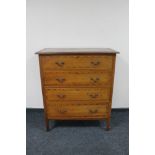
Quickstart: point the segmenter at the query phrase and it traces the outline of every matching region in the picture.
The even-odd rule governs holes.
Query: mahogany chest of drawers
[[[113,87],[115,64],[115,60],[117,52],[111,49],[92,49],[81,48],[71,49],[57,49],[50,48],[44,49],[35,54],[39,54],[40,73],[41,77],[42,90],[44,106],[45,121],[46,125],[46,129],[49,130],[49,120],[106,120],[106,129],[108,130],[110,127],[110,121],[112,98]]]

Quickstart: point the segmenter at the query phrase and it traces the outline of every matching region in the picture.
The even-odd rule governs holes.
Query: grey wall
[[[27,59],[26,57],[27,65],[27,107],[32,108],[42,108],[43,106],[41,91],[40,77],[39,70],[38,57],[34,53],[42,48],[53,47],[109,47],[114,49],[120,51],[120,55],[118,55],[116,63],[116,69],[114,89],[113,102],[113,108],[124,108],[129,106],[129,88],[128,84],[129,61],[128,28],[128,19],[129,21],[128,12],[128,0],[27,0]]]

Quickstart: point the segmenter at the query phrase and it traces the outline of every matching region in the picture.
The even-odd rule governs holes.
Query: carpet
[[[128,155],[129,153],[129,110],[113,110],[111,120],[111,131],[106,131],[100,127],[100,122],[98,121],[50,121],[50,125],[55,127],[47,133],[45,130],[44,117],[43,110],[39,109],[27,109],[26,114],[27,114],[26,119],[27,126],[26,129],[27,134],[26,143],[26,149],[27,155]],[[105,127],[104,120],[101,125]]]

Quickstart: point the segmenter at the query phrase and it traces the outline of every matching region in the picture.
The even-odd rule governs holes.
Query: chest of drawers
[[[110,121],[112,98],[113,87],[115,64],[115,60],[117,52],[111,49],[84,49],[81,48],[77,49],[54,49],[50,48],[48,49],[44,49],[36,53],[39,55],[40,72],[41,78],[42,90],[44,106],[45,121],[46,125],[46,129],[49,130],[49,120],[106,120],[106,129],[108,130],[110,127]]]

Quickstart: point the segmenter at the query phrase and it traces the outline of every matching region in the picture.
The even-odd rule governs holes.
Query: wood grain
[[[105,116],[107,113],[107,106],[105,105],[86,105],[80,106],[76,105],[72,106],[62,106],[58,105],[60,106],[48,106],[48,110],[47,111],[48,117],[62,117],[63,120],[63,117],[78,117],[78,116],[80,117],[85,116],[89,117],[94,116],[92,117],[99,116]]]
[[[49,101],[61,101],[59,102],[68,101],[94,101],[92,102],[100,101],[109,102],[111,93],[110,95],[111,88],[107,87],[103,88],[52,88],[48,87],[50,88],[45,88],[45,92],[46,100]]]
[[[42,91],[43,99],[44,111],[44,115],[45,121],[46,131],[50,130],[49,129],[49,121],[47,115],[47,109],[46,104],[47,106],[46,102],[45,93],[44,89],[45,91],[44,87],[44,83],[43,70],[42,65],[43,67],[42,63],[42,59],[40,58],[42,58],[39,54],[39,59],[40,73],[41,83]]]
[[[89,53],[89,49],[45,49],[36,53],[39,54],[40,69],[42,89],[43,99],[44,105],[45,117],[46,129],[49,129],[49,119],[58,120],[101,120],[106,119],[107,124],[105,128],[110,129],[111,108],[112,104],[112,99],[114,79],[115,65],[116,54],[117,52],[110,49],[97,49],[95,54],[95,49],[91,49]],[[64,50],[65,53],[60,53]],[[84,53],[80,53],[84,51]]]
[[[94,87],[111,86],[112,82],[112,73],[110,72],[98,71],[53,71],[51,72],[44,72],[44,84],[45,86],[60,87]]]
[[[74,69],[96,69],[107,70],[111,70],[113,66],[112,67],[112,63],[113,61],[112,56],[104,55],[99,55],[101,56],[96,55],[92,56],[93,55],[85,55],[87,56],[81,55],[58,55],[60,56],[54,55],[50,55],[42,57],[43,67],[44,70],[47,71],[52,71],[56,69],[57,70]]]
[[[49,107],[54,106],[77,106],[88,105],[86,106],[93,105],[108,105],[107,108],[109,106],[109,102],[105,101],[97,101],[99,100],[94,101],[90,100],[92,101],[86,101],[82,100],[78,101],[79,100],[75,101],[70,100],[68,101],[48,101],[47,99],[46,104],[47,107],[51,106]]]

